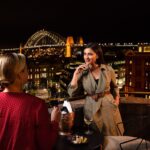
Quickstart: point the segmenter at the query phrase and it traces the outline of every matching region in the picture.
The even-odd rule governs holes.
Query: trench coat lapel
[[[100,76],[97,87],[96,92],[96,93],[100,93],[104,91],[106,86],[106,75],[105,71],[106,71],[105,65],[102,64],[100,68]]]
[[[91,84],[95,92],[95,89],[97,89],[97,85],[91,72],[89,74],[91,82]]]

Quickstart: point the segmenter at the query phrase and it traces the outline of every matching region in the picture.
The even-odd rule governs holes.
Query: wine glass
[[[88,128],[87,132],[86,130],[85,133],[86,135],[90,135],[94,132],[91,130],[90,129],[90,125],[93,121],[92,112],[89,110],[84,109],[84,121]]]

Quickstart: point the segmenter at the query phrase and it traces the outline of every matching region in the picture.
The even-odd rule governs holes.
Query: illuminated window
[[[147,78],[148,76],[148,72],[147,71],[145,75],[146,75]]]
[[[150,52],[150,46],[145,46],[144,48],[144,52]]]
[[[142,52],[142,47],[139,47],[138,50],[140,52]]]
[[[145,84],[145,89],[148,89],[148,85],[147,80]]]
[[[149,62],[147,60],[145,64],[147,67],[149,64]]]
[[[43,71],[46,71],[46,68],[43,68]]]
[[[129,64],[132,64],[132,60],[131,61],[130,59]]]
[[[35,78],[38,79],[39,78],[39,74],[35,74]]]
[[[42,73],[41,76],[42,78],[46,78],[47,77],[46,73]]]

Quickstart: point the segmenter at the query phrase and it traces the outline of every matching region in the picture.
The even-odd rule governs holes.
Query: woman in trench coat
[[[118,123],[122,122],[121,116],[118,108],[120,95],[119,97],[119,90],[116,81],[115,73],[112,67],[104,63],[103,54],[101,47],[98,44],[94,43],[88,43],[84,50],[84,59],[85,63],[77,67],[73,75],[73,77],[68,87],[68,92],[71,97],[77,95],[82,91],[87,94],[86,95],[84,107],[84,112],[89,113],[90,117],[92,117],[94,122],[101,132],[105,135],[123,135],[124,129],[122,124],[121,124],[117,127]],[[110,91],[112,86],[114,95]]]

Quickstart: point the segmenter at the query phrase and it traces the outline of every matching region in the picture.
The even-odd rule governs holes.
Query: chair
[[[144,140],[145,142],[145,146],[146,150],[148,150],[147,141],[145,140],[150,140],[150,134],[149,130],[150,124],[148,120],[149,120],[149,116],[145,115],[141,116],[137,116],[136,118],[128,120],[129,121],[124,121],[117,124],[117,127],[121,135],[121,132],[119,128],[119,125],[123,123],[125,125],[126,131],[124,134],[125,135],[132,136],[133,138],[120,143],[119,145],[120,145],[121,150],[123,150],[123,149],[122,145],[136,140],[140,140],[139,144],[137,145],[136,150],[138,150]],[[140,128],[138,132],[135,130],[134,129],[136,126],[137,121],[141,120],[142,118],[142,126],[141,130]],[[133,130],[132,135],[130,131],[129,133],[126,129],[127,129],[129,130]],[[131,126],[131,123],[132,123],[133,126]],[[127,126],[129,126],[130,124],[130,127]]]

